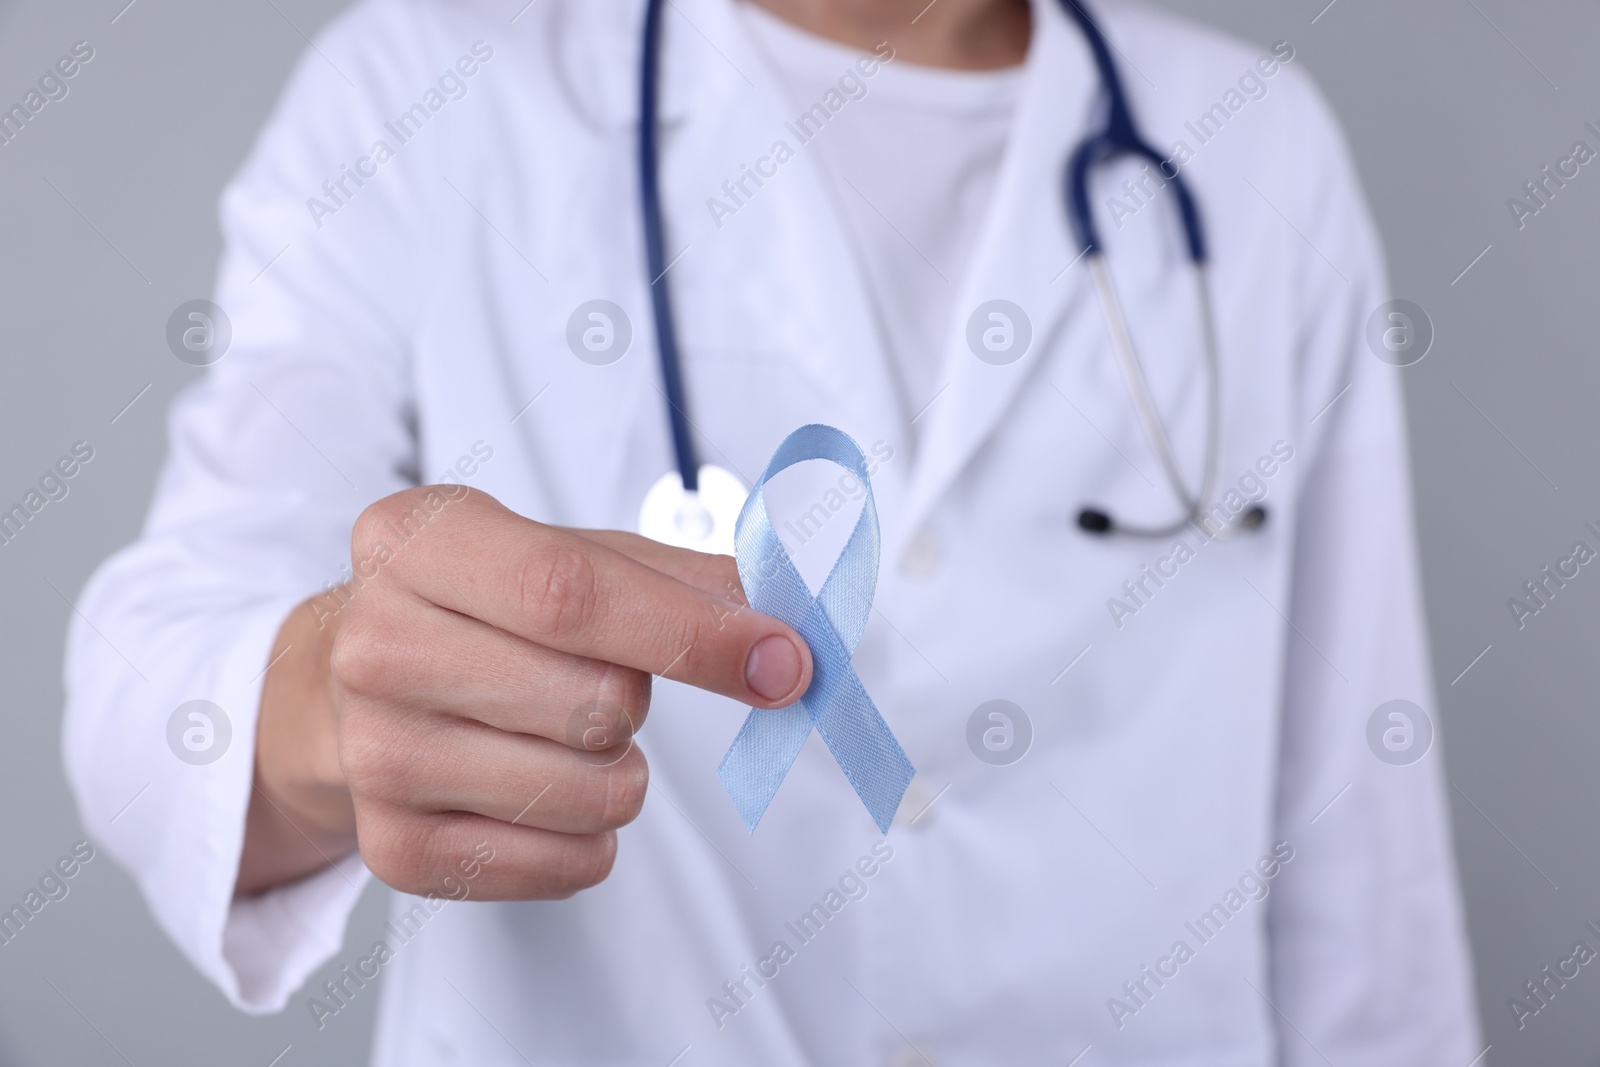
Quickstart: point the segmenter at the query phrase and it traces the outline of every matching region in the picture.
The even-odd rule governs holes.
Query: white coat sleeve
[[[369,152],[385,121],[401,111],[386,99],[420,92],[429,82],[405,71],[417,32],[394,5],[367,3],[336,23],[304,60],[222,204],[224,251],[215,295],[233,330],[227,353],[181,394],[170,414],[170,450],[142,536],[98,568],[79,600],[68,640],[64,745],[68,775],[87,829],[135,878],[159,923],[200,970],[246,1011],[274,1011],[341,944],[346,918],[368,876],[356,855],[295,884],[244,902],[233,899],[252,778],[258,700],[275,634],[293,605],[345,578],[351,525],[364,505],[417,481],[405,339],[415,293],[416,160],[399,157],[334,201],[323,185]],[[209,762],[186,762],[170,742],[169,718],[194,699],[217,705]],[[183,718],[195,744],[206,744],[199,721]],[[312,213],[312,199],[337,211]]]
[[[1423,758],[1404,766],[1384,762],[1368,743],[1368,718],[1387,700],[1411,700],[1438,724],[1415,543],[1402,386],[1405,371],[1377,359],[1366,340],[1367,319],[1389,296],[1378,242],[1338,127],[1308,84],[1298,85],[1308,98],[1301,138],[1285,183],[1309,187],[1294,221],[1305,237],[1301,264],[1300,417],[1308,469],[1297,506],[1276,835],[1296,849],[1271,898],[1271,1010],[1286,1067],[1349,1063],[1372,1067],[1466,1067],[1480,1052],[1469,954],[1450,836],[1443,747],[1437,735]]]

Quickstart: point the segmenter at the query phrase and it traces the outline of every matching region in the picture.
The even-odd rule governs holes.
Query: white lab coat
[[[1086,503],[1130,521],[1167,519],[1175,508],[1139,426],[1062,211],[1062,163],[1098,110],[1087,47],[1053,2],[1040,0],[1017,121],[970,271],[951,290],[945,390],[916,422],[900,399],[829,187],[805,147],[719,228],[705,201],[782,136],[790,114],[727,0],[677,0],[666,10],[663,183],[690,411],[703,455],[752,479],[790,429],[818,420],[893,451],[873,480],[884,536],[883,574],[856,667],[920,773],[886,845],[818,739],[812,738],[756,833],[746,834],[714,771],[745,713],[731,701],[661,681],[644,739],[653,783],[608,881],[563,903],[449,903],[351,995],[382,996],[377,1064],[864,1065],[928,1060],[942,1067],[1068,1063],[1201,1067],[1321,1063],[1460,1067],[1480,1052],[1437,746],[1417,764],[1391,767],[1368,751],[1367,716],[1393,697],[1434,708],[1413,543],[1399,373],[1367,351],[1362,328],[1386,292],[1378,249],[1352,166],[1326,106],[1293,62],[1202,148],[1185,130],[1265,54],[1142,7],[1098,6],[1146,131],[1163,148],[1184,137],[1211,244],[1224,385],[1225,485],[1279,449],[1260,533],[1204,545],[1180,565],[1169,541],[1086,537],[1073,520]],[[65,751],[86,826],[138,879],[158,920],[200,969],[245,1010],[314,1013],[299,985],[322,964],[358,966],[370,944],[335,952],[365,872],[357,859],[253,901],[230,899],[250,786],[255,712],[272,637],[291,605],[344,576],[352,520],[370,500],[448,472],[541,521],[631,529],[646,487],[672,466],[644,278],[633,153],[640,3],[544,0],[525,9],[469,0],[366,0],[336,22],[305,60],[222,207],[226,246],[216,299],[233,321],[232,350],[174,406],[169,460],[144,535],[92,578],[71,635]],[[1203,432],[1200,349],[1171,203],[1158,201],[1117,227],[1104,202],[1130,170],[1105,179],[1095,197],[1157,397],[1194,478]],[[1034,338],[1024,359],[1002,367],[976,360],[963,339],[970,310],[996,297],[1026,309]],[[196,697],[216,701],[232,720],[231,750],[206,767],[175,760],[164,733],[173,708]],[[995,698],[1023,707],[1036,734],[1026,758],[1001,768],[977,760],[965,740],[972,710]],[[630,316],[632,347],[608,367],[579,361],[565,341],[570,314],[591,299],[612,300]],[[481,40],[494,52],[405,146],[387,128]],[[339,205],[321,191],[381,139],[397,154]],[[1293,851],[1258,903],[1233,892],[1280,841]],[[1205,941],[1190,926],[1220,901],[1230,921]],[[830,918],[809,940],[790,929],[818,903]]]

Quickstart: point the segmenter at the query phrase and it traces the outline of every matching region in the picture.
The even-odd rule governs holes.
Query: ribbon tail
[[[814,722],[800,704],[781,709],[752,709],[718,768],[718,775],[748,830],[753,833],[811,732]]]
[[[816,713],[816,728],[879,829],[886,834],[916,771],[852,667],[851,654],[834,629],[824,607],[816,601],[800,630],[813,651],[813,680],[803,702]]]
[[[830,703],[817,722],[817,730],[881,832],[887,834],[916,770],[880,713],[858,681],[851,675],[838,699]]]

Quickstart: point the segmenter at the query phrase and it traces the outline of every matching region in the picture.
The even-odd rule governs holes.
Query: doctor
[[[308,1048],[358,1000],[381,997],[377,1065],[1340,1065],[1465,1067],[1479,1052],[1438,745],[1400,764],[1368,745],[1368,720],[1392,699],[1434,708],[1414,553],[1398,370],[1373,356],[1363,331],[1388,294],[1372,227],[1339,133],[1286,43],[1251,48],[1145,8],[1091,5],[1157,166],[1122,158],[1095,169],[1086,196],[1106,256],[1087,256],[1066,204],[1068,159],[1109,113],[1092,37],[1057,1],[675,0],[659,7],[657,145],[663,272],[648,277],[638,161],[643,3],[362,0],[310,51],[222,206],[226,258],[190,357],[211,364],[173,409],[170,453],[143,536],[100,568],[84,594],[68,652],[67,762],[88,830],[136,876],[159,923],[235,1006],[301,1015]],[[793,630],[748,608],[732,560],[637,536],[642,500],[684,457],[663,401],[670,393],[704,480],[738,496],[794,427],[828,422],[861,443],[883,531],[882,570],[854,666],[919,773],[884,836],[821,745],[811,740],[751,834],[715,774],[749,707],[782,708],[809,686],[813,658]],[[773,519],[802,572],[826,575],[864,497],[859,481],[817,463],[767,487]],[[368,872],[400,890],[380,939],[341,943]],[[1180,174],[1203,219],[1211,286],[1197,298],[1173,174]],[[1096,286],[1109,268],[1140,358],[1136,382]],[[680,381],[655,357],[666,330],[651,301],[665,282]]]

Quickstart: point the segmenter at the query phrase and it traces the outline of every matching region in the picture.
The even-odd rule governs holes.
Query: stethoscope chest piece
[[[639,532],[644,536],[663,543],[709,553],[733,555],[735,525],[749,492],[736,475],[712,464],[699,467],[697,492],[686,491],[678,471],[669,471],[656,481],[644,497],[639,517]]]

